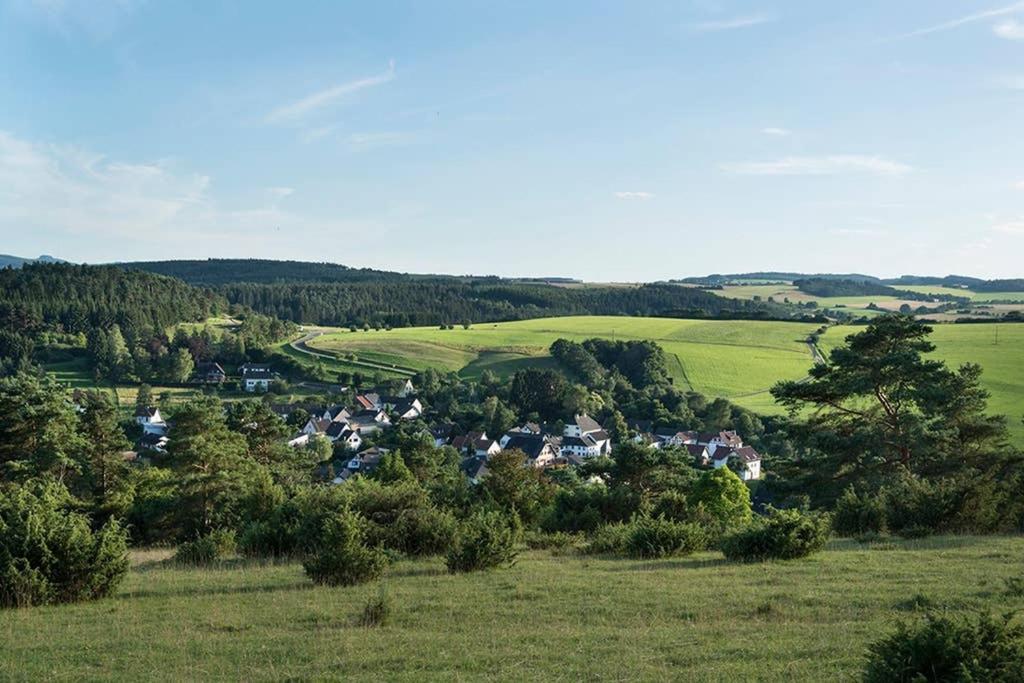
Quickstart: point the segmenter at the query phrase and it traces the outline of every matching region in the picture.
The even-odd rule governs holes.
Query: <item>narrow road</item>
[[[289,346],[296,351],[304,354],[337,362],[341,362],[369,369],[386,371],[410,377],[416,374],[415,371],[390,365],[359,360],[342,359],[337,356],[318,351],[308,346],[308,342],[324,334],[321,330],[314,330],[295,340],[289,342]]]

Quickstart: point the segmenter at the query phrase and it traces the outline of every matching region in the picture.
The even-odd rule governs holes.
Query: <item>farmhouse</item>
[[[517,449],[526,454],[529,464],[537,468],[545,467],[553,463],[560,453],[557,440],[545,435],[535,434],[513,434],[507,439],[503,438],[504,444],[501,450],[510,450]]]
[[[561,455],[583,458],[595,457],[610,454],[612,449],[610,436],[596,421],[584,414],[574,416],[574,420],[565,426],[561,446]]]
[[[246,363],[240,367],[242,390],[249,392],[254,392],[259,391],[264,392],[268,391],[275,378],[274,374],[269,365]]]
[[[221,384],[225,381],[227,376],[221,365],[215,362],[203,362],[197,364],[193,376],[193,381],[202,384]]]
[[[144,433],[149,434],[165,435],[168,429],[168,425],[160,413],[159,408],[150,406],[140,406],[136,408],[134,415],[135,422],[142,426]]]
[[[742,446],[738,448],[722,447],[716,448],[711,458],[711,464],[716,469],[726,466],[732,466],[742,480],[747,481],[760,479],[761,473],[761,457],[756,450],[748,446]]]

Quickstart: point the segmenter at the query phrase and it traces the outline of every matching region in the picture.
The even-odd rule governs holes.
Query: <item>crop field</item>
[[[0,616],[0,678],[13,681],[68,680],[321,680],[372,681],[533,680],[839,681],[856,679],[868,643],[889,632],[897,620],[920,620],[923,607],[956,611],[982,610],[998,613],[1024,609],[1024,597],[1008,591],[1007,582],[1024,562],[1024,537],[936,537],[919,540],[888,540],[862,545],[846,540],[833,541],[825,551],[806,560],[734,565],[711,551],[684,558],[646,561],[526,551],[512,568],[462,575],[447,575],[441,558],[399,561],[379,584],[342,588],[313,587],[298,564],[236,560],[206,569],[183,568],[166,559],[171,551],[137,551],[132,571],[116,596],[93,603],[4,611]],[[384,591],[391,609],[385,624],[370,628],[357,623],[364,605]]]
[[[968,362],[979,363],[983,369],[981,384],[992,394],[988,404],[992,413],[1008,415],[1010,431],[1019,439],[1024,438],[1024,424],[1020,421],[1024,415],[1024,323],[979,323],[975,324],[941,324],[932,326],[934,331],[930,338],[937,348],[933,355],[954,368]],[[830,328],[821,338],[819,344],[823,354],[842,344],[845,337],[861,329],[853,325]]]
[[[429,367],[458,372],[467,377],[476,377],[486,368],[506,378],[522,367],[553,364],[547,350],[558,337],[579,341],[595,337],[614,339],[650,339],[660,344],[668,356],[670,373],[676,385],[712,396],[723,396],[746,406],[764,411],[776,409],[767,391],[778,379],[796,379],[805,375],[813,360],[805,338],[819,326],[815,324],[753,321],[720,321],[592,316],[580,316],[473,325],[470,329],[405,328],[386,331],[349,332],[340,330],[312,339],[308,347],[340,357],[355,354],[358,358],[420,369]]]

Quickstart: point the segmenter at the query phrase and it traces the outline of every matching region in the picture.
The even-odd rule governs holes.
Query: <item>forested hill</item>
[[[120,263],[116,265],[126,268],[151,272],[178,278],[190,284],[211,286],[238,283],[258,283],[262,284],[283,283],[393,281],[423,278],[455,279],[447,276],[414,276],[401,273],[363,268],[355,268],[333,263],[251,259],[209,259],[205,260],[181,260]]]
[[[667,284],[652,284],[635,287],[567,287],[487,276],[416,275],[369,269],[358,269],[336,264],[248,259],[215,259],[205,260],[124,263],[121,267],[173,276],[193,284],[210,286],[232,303],[287,320],[328,325],[414,326],[512,320],[578,314],[734,317],[789,317],[793,310],[769,304],[730,300],[693,288]]]
[[[535,284],[521,284],[498,281],[425,280],[288,284],[233,284],[217,288],[230,302],[245,305],[259,312],[295,321],[332,325],[375,325],[395,327],[512,320],[567,315],[631,315],[697,317],[765,317],[790,315],[784,308],[748,301],[726,299],[695,288],[653,284],[636,287],[590,287],[572,288]]]
[[[212,291],[199,289],[173,278],[110,266],[35,263],[24,265],[21,269],[0,268],[0,310],[7,325],[16,320],[19,327],[58,323],[63,330],[73,333],[84,332],[117,324],[124,330],[136,330],[154,333],[180,321],[202,320],[214,310],[225,307],[226,302]]]

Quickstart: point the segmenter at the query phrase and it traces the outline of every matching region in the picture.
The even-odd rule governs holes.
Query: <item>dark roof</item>
[[[575,415],[574,420],[576,424],[580,428],[583,433],[594,432],[602,429],[601,425],[584,413],[583,415]]]
[[[135,411],[135,417],[153,417],[158,411],[157,407],[147,406],[138,406]]]
[[[484,457],[468,457],[461,463],[460,468],[465,475],[472,479],[477,479],[487,474],[488,470],[487,465],[487,459]]]
[[[350,430],[347,424],[340,422],[331,422],[324,433],[328,436],[337,438],[341,437],[346,430]]]
[[[221,365],[215,362],[203,362],[196,364],[195,369],[196,374],[218,374],[222,375],[225,374]]]
[[[273,373],[269,365],[259,364],[243,364],[240,369],[243,379],[253,379],[258,380],[269,379],[273,379]]]
[[[430,434],[436,439],[443,439],[448,437],[451,433],[454,425],[449,423],[444,423],[440,424],[437,424],[430,427]]]
[[[695,457],[701,457],[706,454],[707,448],[704,446],[696,444],[686,444],[685,447],[689,453],[691,455]]]
[[[539,435],[525,434],[514,434],[508,441],[505,446],[505,450],[517,449],[522,451],[532,460],[537,459],[543,452],[546,447],[555,447],[549,440]]]

